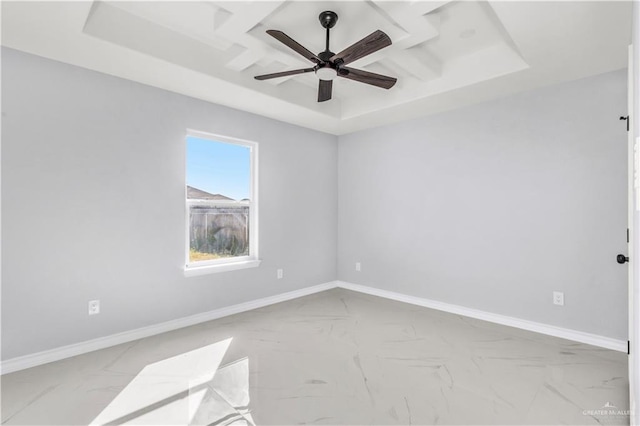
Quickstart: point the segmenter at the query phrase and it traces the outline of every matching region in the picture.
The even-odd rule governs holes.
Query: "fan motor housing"
[[[327,51],[322,52],[317,55],[322,61],[328,64],[330,63],[329,59],[335,55],[335,53],[327,50]]]

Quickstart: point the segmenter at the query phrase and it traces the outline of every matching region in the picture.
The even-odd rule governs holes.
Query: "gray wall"
[[[617,117],[626,112],[626,72],[615,72],[421,119],[338,138],[8,49],[2,49],[2,360],[11,358],[215,309],[337,279],[626,340],[626,268],[615,264],[614,255],[626,252],[626,134]],[[260,142],[260,247],[263,263],[259,268],[188,278],[183,277],[184,223],[184,133],[188,128]],[[97,298],[102,301],[102,314],[88,317],[86,301]],[[565,291],[565,307],[551,305],[551,291]],[[275,280],[275,269],[283,267],[285,279]],[[353,270],[356,261],[362,262],[363,272]]]
[[[626,115],[626,70],[571,82],[409,122],[355,133],[339,138],[338,279],[534,321],[626,340],[627,326],[627,267],[615,263],[616,253],[626,253],[627,209],[626,205],[627,135],[619,116]],[[565,307],[552,305],[552,291],[565,292]],[[355,272],[354,262],[362,262],[362,272]]]
[[[4,48],[2,52],[2,359],[7,359],[190,315],[334,280],[336,276],[337,180],[337,137],[316,132]],[[184,244],[185,132],[187,128],[256,141],[260,144],[260,254],[263,262],[259,268],[186,278],[183,274]],[[88,317],[87,301],[100,298],[102,314]],[[276,268],[284,268],[284,279],[276,280]]]

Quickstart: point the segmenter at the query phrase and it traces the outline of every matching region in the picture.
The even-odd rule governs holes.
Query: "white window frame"
[[[248,147],[250,152],[250,186],[249,201],[191,200],[187,198],[187,186],[186,183],[184,197],[185,203],[185,276],[193,276],[241,269],[257,267],[261,261],[258,256],[258,237],[259,233],[258,224],[259,213],[258,208],[258,143],[251,141],[203,132],[189,129],[184,139],[186,151],[187,137],[194,137],[220,143],[224,143]],[[218,207],[231,206],[249,206],[249,255],[227,258],[193,262],[189,260],[190,244],[190,207],[195,205]],[[185,157],[185,180],[187,166]]]

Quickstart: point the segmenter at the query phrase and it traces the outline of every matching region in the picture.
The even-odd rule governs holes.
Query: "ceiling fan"
[[[305,73],[314,72],[319,79],[318,102],[323,102],[332,98],[332,82],[334,78],[341,77],[387,89],[393,87],[397,80],[396,78],[357,69],[346,67],[346,65],[392,44],[391,39],[383,32],[378,30],[340,52],[336,54],[329,50],[330,29],[335,26],[339,16],[334,12],[330,11],[324,11],[319,16],[320,23],[326,30],[326,50],[316,55],[282,32],[277,30],[268,30],[267,33],[296,52],[315,64],[313,67],[256,76],[257,81]]]

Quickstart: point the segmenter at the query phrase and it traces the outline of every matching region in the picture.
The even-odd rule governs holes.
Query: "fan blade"
[[[319,80],[318,101],[319,102],[323,102],[331,99],[332,95],[332,80]]]
[[[368,36],[347,48],[330,58],[331,63],[341,59],[340,64],[347,64],[388,46],[392,44],[391,40],[384,32],[377,30]]]
[[[305,69],[300,69],[294,70],[275,73],[256,76],[254,78],[258,80],[264,80],[292,75],[301,74],[315,71],[315,69],[313,68],[307,68]]]
[[[392,77],[352,68],[346,67],[341,67],[338,72],[338,76],[364,83],[387,89],[389,89],[394,86],[398,79]]]
[[[325,63],[313,53],[301,45],[283,32],[276,30],[267,30],[266,32],[270,35],[296,52],[311,61],[317,63]]]

